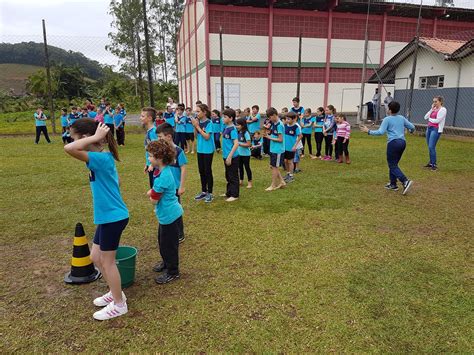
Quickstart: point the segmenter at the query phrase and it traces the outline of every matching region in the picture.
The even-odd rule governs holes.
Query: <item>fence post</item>
[[[220,59],[220,81],[221,101],[221,111],[223,111],[225,106],[224,99],[224,74],[223,53],[222,32],[222,26],[220,26],[219,31],[219,39]]]
[[[50,66],[48,49],[46,31],[45,22],[44,18],[42,21],[43,35],[44,41],[45,59],[45,63],[47,79],[48,99],[49,106],[51,118],[52,126],[53,133],[56,134],[55,114],[52,93],[51,79]]]
[[[421,18],[421,13],[423,4],[423,0],[421,0],[419,10],[417,22],[415,41],[415,46],[413,55],[413,59],[412,70],[410,76],[411,79],[410,84],[410,89],[409,93],[407,106],[407,110],[406,114],[409,121],[411,119],[412,103],[413,98],[414,84],[416,71],[417,59],[419,44],[419,33]]]
[[[142,0],[143,8],[143,19],[146,49],[147,68],[148,74],[148,81],[150,106],[154,108],[154,97],[153,82],[152,73],[150,52],[149,39],[148,24],[146,10],[146,0]]]
[[[299,40],[298,60],[297,75],[297,86],[296,97],[300,98],[300,92],[301,74],[301,65],[302,47],[302,33],[300,33]]]
[[[357,124],[360,124],[362,117],[363,108],[364,102],[365,91],[366,71],[367,62],[368,40],[368,30],[370,10],[371,0],[369,0],[367,6],[367,10],[365,32],[364,51],[363,64],[361,82],[361,86],[360,103],[357,118]]]

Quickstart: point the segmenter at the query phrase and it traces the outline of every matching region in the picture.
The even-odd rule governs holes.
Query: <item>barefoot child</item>
[[[238,176],[239,160],[238,146],[239,148],[238,134],[237,130],[233,122],[235,121],[236,114],[233,109],[226,109],[223,111],[224,119],[224,124],[222,148],[222,154],[224,162],[225,171],[225,175],[227,183],[226,192],[222,197],[227,197],[226,202],[232,202],[238,199],[239,195],[239,178]]]
[[[94,300],[94,306],[105,307],[94,313],[93,317],[97,320],[105,320],[126,314],[128,310],[125,296],[121,288],[121,279],[116,263],[115,257],[122,233],[129,221],[129,213],[120,193],[119,182],[115,161],[119,161],[117,144],[110,130],[106,125],[87,118],[77,120],[71,127],[70,131],[74,142],[65,146],[65,151],[73,157],[84,162],[90,171],[89,178],[92,194],[94,218],[94,222],[97,226],[93,242],[91,254],[91,260],[101,271],[110,291]],[[108,145],[108,152],[104,151],[104,142]]]
[[[283,179],[279,170],[281,164],[281,160],[285,151],[285,146],[284,137],[285,129],[282,123],[279,118],[278,113],[276,109],[272,107],[267,109],[266,114],[270,120],[271,124],[270,129],[270,133],[265,132],[265,136],[267,137],[270,142],[270,165],[272,172],[272,182],[270,186],[265,191],[273,191],[277,189],[287,186]]]
[[[149,190],[147,194],[152,202],[155,206],[155,212],[159,222],[158,231],[158,242],[160,254],[162,258],[162,262],[161,267],[155,266],[154,270],[163,272],[155,280],[157,284],[164,284],[170,282],[179,278],[179,241],[180,225],[182,225],[182,218],[183,210],[176,195],[177,187],[170,166],[175,160],[176,151],[172,144],[166,140],[161,139],[152,142],[147,146],[150,162],[159,172],[154,181],[153,188]]]

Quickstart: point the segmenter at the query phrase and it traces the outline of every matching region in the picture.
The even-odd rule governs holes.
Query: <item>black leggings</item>
[[[106,126],[109,127],[110,130],[112,134],[113,137],[115,133],[115,128],[114,124],[107,124],[106,122]]]
[[[349,155],[348,147],[349,143],[349,139],[347,139],[346,143],[343,143],[344,139],[344,137],[337,137],[336,144],[336,151],[338,155],[339,159],[343,157],[343,153],[347,158]]]
[[[244,178],[244,167],[247,174],[247,178],[250,183],[252,180],[252,172],[250,166],[250,156],[239,156],[238,161],[239,159],[239,177],[242,182]]]
[[[263,150],[264,154],[265,154],[269,155],[270,153],[270,140],[268,138],[264,137],[263,140]]]
[[[315,132],[314,134],[316,142],[316,146],[317,150],[316,156],[319,157],[321,156],[322,144],[324,137],[323,133],[321,132]]]
[[[51,142],[48,134],[47,127],[45,126],[36,126],[36,137],[35,141],[36,145],[38,143],[40,138],[40,135],[42,132],[47,142],[49,143]]]
[[[217,149],[221,149],[221,143],[220,139],[221,133],[214,133],[214,138],[215,148]]]
[[[198,166],[202,188],[202,192],[213,193],[213,178],[212,169],[213,153],[208,154],[202,153],[197,153]]]
[[[175,135],[175,139],[174,143],[180,147],[184,150],[185,150],[187,146],[186,141],[186,133],[182,132],[176,132]]]
[[[325,155],[331,157],[332,157],[333,148],[332,144],[333,134],[331,133],[329,133],[324,137],[325,141]]]
[[[179,241],[180,225],[182,225],[182,217],[180,217],[170,224],[162,225],[164,224],[159,224],[158,231],[158,243],[160,254],[162,258],[164,265],[165,269],[167,269],[169,274],[174,275],[179,274]]]
[[[116,134],[117,144],[120,145],[124,145],[125,141],[125,131],[123,125],[122,126],[117,128],[115,132]]]
[[[309,151],[309,154],[312,155],[312,149],[311,134],[303,134],[302,140],[303,148],[303,153],[304,155],[305,147],[306,142],[307,142]]]
[[[226,197],[232,197],[239,198],[239,179],[238,174],[239,158],[233,158],[231,161],[231,165],[229,166],[225,163],[226,159],[224,159],[225,175],[227,183],[226,190]]]

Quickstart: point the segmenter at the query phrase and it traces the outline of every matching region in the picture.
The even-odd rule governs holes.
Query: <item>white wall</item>
[[[299,38],[295,37],[273,37],[273,61],[294,62],[298,62]],[[326,39],[314,38],[302,38],[302,62],[326,62],[326,47],[327,43]]]
[[[385,59],[384,64],[388,61],[395,55],[403,48],[408,44],[405,42],[396,42],[386,41],[385,46],[385,50],[384,55]]]
[[[205,103],[207,103],[207,93],[206,76],[207,70],[206,72],[206,67],[205,67],[198,71],[199,77],[199,100],[200,100]]]
[[[205,36],[205,23],[202,23],[197,32],[197,38],[198,54],[197,56],[198,60],[198,64],[202,63],[205,59],[205,54],[206,56],[205,49],[205,45],[206,41]]]
[[[202,1],[198,0],[196,4],[196,11],[197,17],[196,15],[196,20],[198,23],[200,19],[204,14],[204,6]]]
[[[359,40],[332,39],[331,44],[331,63],[351,63],[362,64],[364,55],[364,40]],[[381,41],[369,41],[368,46],[368,54],[373,64],[379,64],[380,51]],[[371,64],[369,60],[368,59],[368,64]]]
[[[474,87],[474,56],[472,55],[462,60],[461,65],[461,74],[460,87]]]
[[[266,109],[267,101],[267,90],[268,80],[265,78],[234,78],[230,77],[225,79],[225,83],[230,84],[240,84],[240,108],[250,107],[256,104],[260,106],[262,112]],[[211,77],[211,107],[214,108],[216,104],[216,83],[220,83],[220,78],[216,77]],[[205,97],[203,101],[207,99]]]
[[[328,100],[328,104],[334,105],[339,112],[357,112],[360,103],[361,83],[329,83]],[[366,84],[364,91],[364,98],[363,102],[365,103],[371,100],[377,87],[377,84]],[[386,90],[392,92],[393,97],[394,88],[393,86],[386,86]],[[382,101],[386,96],[386,91],[382,89]]]
[[[324,93],[324,83],[301,83],[300,90],[300,95],[301,105],[306,108],[309,107],[313,110],[322,105]],[[284,107],[290,108],[292,104],[291,100],[296,94],[296,83],[272,83],[272,106],[276,108],[279,112]]]
[[[223,34],[222,43],[223,41],[223,56],[224,60],[253,61],[268,61],[268,36],[248,36]],[[211,33],[209,34],[210,48],[210,54],[211,60],[220,60],[219,45],[219,34]]]

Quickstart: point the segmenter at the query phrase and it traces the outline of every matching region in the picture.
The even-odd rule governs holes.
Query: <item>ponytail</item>
[[[82,118],[77,120],[71,125],[71,129],[76,133],[80,135],[84,135],[93,136],[97,129],[99,122],[88,118]],[[108,148],[111,153],[116,161],[120,161],[118,151],[118,146],[116,141],[111,131],[107,133],[106,139],[108,146]]]

